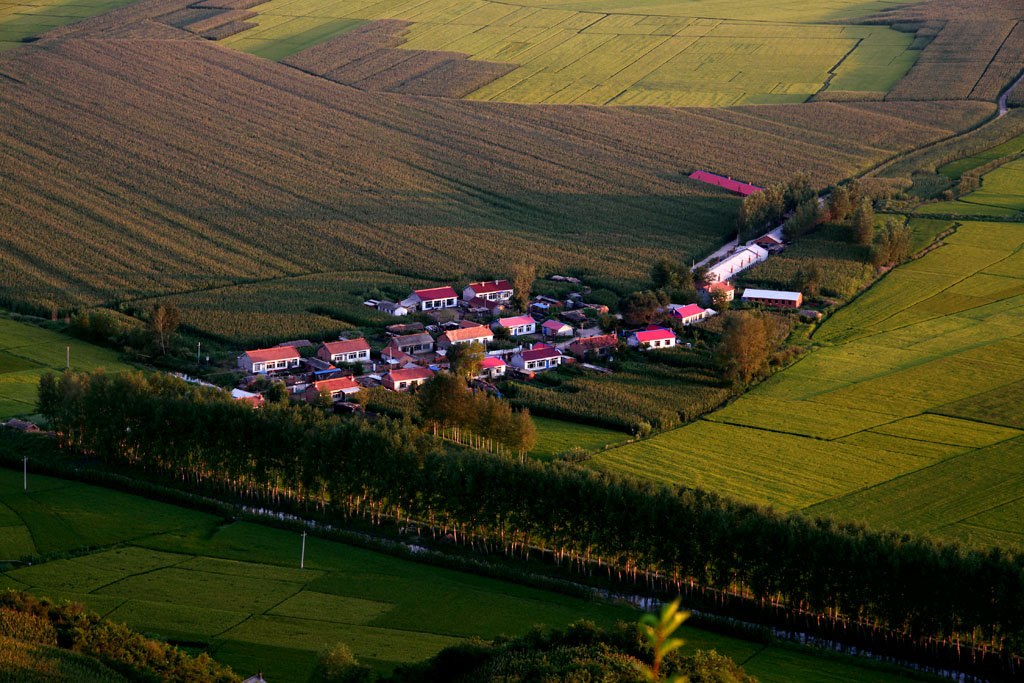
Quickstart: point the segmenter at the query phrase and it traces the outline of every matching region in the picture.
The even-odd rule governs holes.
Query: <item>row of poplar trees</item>
[[[63,446],[210,491],[281,508],[321,507],[326,514],[423,527],[487,550],[524,556],[537,547],[551,549],[567,566],[631,580],[655,577],[669,588],[698,584],[868,627],[894,630],[911,637],[970,643],[1019,653],[1024,643],[1024,556],[994,549],[983,552],[936,545],[925,539],[739,504],[696,489],[657,485],[563,463],[543,464],[449,447],[407,422],[333,417],[305,405],[272,404],[256,410],[218,390],[197,387],[164,375],[50,374],[40,382],[39,410],[51,420]]]

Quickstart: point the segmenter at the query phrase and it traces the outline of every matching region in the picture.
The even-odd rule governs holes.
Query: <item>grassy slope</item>
[[[546,459],[575,447],[579,447],[585,450],[597,450],[611,444],[622,442],[629,438],[626,433],[599,427],[534,416],[533,420],[536,428],[537,442],[530,455],[537,458]]]
[[[687,427],[600,454],[597,464],[660,480],[703,486],[743,500],[854,519],[984,546],[994,543],[1024,547],[1024,519],[1020,515],[1024,477],[1019,458],[1024,451],[1024,431],[1000,397],[1019,389],[1024,371],[1024,225],[1009,223],[965,223],[936,250],[892,272],[820,327],[814,339],[827,344],[726,407]]]
[[[21,472],[0,469],[0,519],[1,529],[21,528],[42,551],[53,552],[114,543],[118,545],[69,559],[54,560],[0,574],[0,587],[27,589],[40,595],[81,601],[102,614],[148,634],[208,647],[214,656],[243,673],[261,669],[273,680],[303,680],[320,648],[344,641],[360,659],[381,667],[428,657],[444,646],[472,636],[488,638],[501,633],[519,634],[537,623],[559,625],[584,617],[608,626],[620,619],[635,620],[634,611],[412,562],[312,537],[307,541],[305,570],[297,569],[300,539],[292,533],[240,522],[223,524],[212,516],[105,489],[34,475],[28,495],[21,491]],[[897,680],[892,674],[856,666],[854,660],[821,658],[810,651],[762,646],[691,628],[684,632],[689,648],[714,648],[737,659],[764,681]]]
[[[67,360],[67,347],[70,346],[71,369],[78,371],[92,370],[101,367],[111,371],[125,370],[131,367],[121,361],[117,352],[90,344],[62,334],[5,318],[0,318],[0,420],[14,416],[35,413],[36,389],[39,376],[50,370],[61,371],[65,368]]]
[[[127,679],[92,659],[69,651],[47,646],[26,643],[0,635],[0,680],[8,681],[31,682],[44,681],[74,683],[127,683]]]

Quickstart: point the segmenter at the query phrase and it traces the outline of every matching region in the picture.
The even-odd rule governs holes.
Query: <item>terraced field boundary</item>
[[[1024,547],[1024,459],[1024,431],[1011,406],[1024,375],[1024,224],[965,222],[921,258],[894,270],[825,322],[813,337],[821,347],[727,406],[693,424],[640,442],[605,451],[595,459],[597,465],[649,478],[711,489],[741,500],[849,520],[865,520],[874,527],[921,533],[975,547]]]

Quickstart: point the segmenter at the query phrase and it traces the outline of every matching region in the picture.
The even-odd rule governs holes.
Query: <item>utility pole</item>
[[[69,344],[66,348],[66,369],[70,370],[70,347]]]
[[[23,458],[23,487],[26,492],[27,490],[27,464],[28,460],[27,456]]]
[[[197,342],[197,366],[201,365],[201,342]]]
[[[307,534],[306,531],[303,531],[302,536],[302,547],[300,561],[300,569],[304,569],[304,561],[306,538]]]

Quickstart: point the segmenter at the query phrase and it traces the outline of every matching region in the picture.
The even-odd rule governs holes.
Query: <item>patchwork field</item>
[[[14,1],[6,0],[0,3],[0,51],[12,49],[23,45],[22,40],[44,32],[54,27],[77,21],[85,17],[89,17],[129,3],[134,0],[20,0]]]
[[[1021,190],[1024,185],[1024,156],[1005,164],[983,175],[979,189],[964,195],[955,201],[926,204],[918,208],[916,213],[923,215],[955,215],[1004,217],[1011,216],[1024,212],[1024,197]],[[1024,152],[1024,139],[1007,142],[1022,146]],[[1013,146],[1007,147],[1003,148],[1012,153]]]
[[[999,545],[1024,547],[1024,518],[1019,514],[1024,501],[1024,434],[1017,397],[1024,381],[1024,224],[966,222],[928,254],[893,271],[831,317],[817,331],[813,340],[825,345],[704,420],[645,441],[605,451],[594,460],[600,465],[659,480],[705,487],[733,497],[785,509],[835,515],[839,519],[864,519],[873,525],[923,533],[976,546]]]
[[[755,3],[741,12],[717,2],[673,2],[633,8],[628,1],[568,3],[498,3],[485,0],[397,0],[386,2],[363,0],[271,0],[251,8],[256,15],[245,18],[250,27],[222,39],[222,44],[266,58],[281,59],[375,19],[406,21],[401,50],[455,53],[483,62],[512,65],[493,73],[467,95],[472,100],[557,104],[697,106],[800,102],[823,90],[886,92],[905,74],[917,58],[913,34],[896,32],[888,27],[814,24],[818,20],[869,13],[888,3],[836,2],[823,11],[796,12],[794,6],[778,7]],[[412,71],[414,61],[425,56],[407,52],[408,60],[400,65],[379,63],[377,69],[401,69],[405,80],[423,77],[435,65]],[[364,78],[374,73],[372,63],[358,63]]]
[[[597,603],[417,563],[313,537],[307,538],[305,570],[297,568],[301,540],[296,534],[242,522],[229,522],[201,513],[105,489],[31,474],[29,493],[22,492],[21,472],[0,469],[0,562],[22,556],[95,548],[72,559],[53,560],[0,573],[0,588],[27,590],[42,596],[79,601],[108,618],[154,636],[204,649],[245,676],[261,670],[269,680],[298,681],[306,679],[319,650],[344,641],[360,660],[382,669],[428,657],[442,648],[469,638],[524,633],[535,624],[563,625],[583,617],[609,627],[619,620],[635,620],[637,613],[627,608]],[[763,681],[857,680],[886,682],[899,680],[896,675],[856,666],[853,660],[816,657],[813,652],[764,646],[687,627],[682,634],[689,648],[713,648],[736,659]]]
[[[91,370],[102,367],[113,372],[131,368],[121,361],[117,352],[89,344],[59,333],[0,317],[0,420],[15,416],[35,413],[36,394],[39,377],[50,370],[63,371],[67,361],[67,347],[70,346],[71,368],[76,371]]]
[[[174,297],[189,324],[203,332],[241,342],[257,337],[323,335],[366,313],[354,300],[367,291],[507,274],[493,270],[511,254],[544,272],[565,269],[634,289],[656,257],[692,258],[714,250],[732,229],[738,200],[722,191],[684,179],[686,167],[710,168],[765,184],[805,169],[821,184],[981,121],[992,113],[991,103],[882,102],[806,104],[695,110],[525,106],[364,92],[226,49],[152,18],[170,16],[185,0],[143,1],[56,31],[52,36],[0,57],[0,72],[16,81],[0,90],[0,141],[6,152],[0,190],[9,201],[2,221],[19,229],[0,231],[0,283],[4,300],[44,311],[129,302],[144,308],[156,297]],[[76,244],[70,257],[45,247],[55,242]],[[95,98],[89,93],[125,91],[125,98]],[[343,309],[340,316],[310,309]]]

